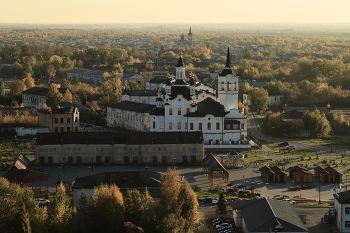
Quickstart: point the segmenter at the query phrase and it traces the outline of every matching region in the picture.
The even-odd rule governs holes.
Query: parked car
[[[292,150],[296,149],[296,146],[292,145],[288,145],[290,146],[286,146],[285,149],[288,150]]]
[[[291,204],[295,204],[297,203],[293,200],[289,199],[283,199],[283,201],[288,202]]]
[[[287,142],[282,142],[278,143],[278,146],[289,146],[289,143]]]
[[[207,197],[203,199],[203,203],[212,203],[213,199],[214,198]]]
[[[50,201],[45,199],[43,199],[39,198],[41,199],[36,199],[36,202],[40,205],[46,205],[50,204]]]
[[[232,225],[229,223],[223,223],[221,224],[216,226],[217,229],[220,230],[227,228],[232,228]]]
[[[230,220],[228,218],[224,217],[220,217],[215,219],[214,218],[213,223],[216,222],[224,220]]]

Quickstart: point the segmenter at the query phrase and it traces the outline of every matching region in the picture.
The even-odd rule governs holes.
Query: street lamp
[[[91,169],[93,172],[93,157],[91,157]]]
[[[175,170],[175,164],[176,158],[174,156],[173,161],[173,166]]]
[[[61,181],[61,167],[60,166],[58,167],[59,171],[59,179],[57,180]]]
[[[321,194],[320,188],[321,178],[321,174],[319,174],[319,204],[321,204],[320,196]]]
[[[90,166],[88,167],[89,171],[89,175],[90,177],[90,172],[91,168]]]

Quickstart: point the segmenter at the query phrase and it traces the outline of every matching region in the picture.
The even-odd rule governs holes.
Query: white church
[[[185,76],[185,66],[181,54],[176,65],[176,76],[175,80],[168,79],[165,86],[165,90],[159,90],[154,101],[140,101],[144,98],[148,98],[147,91],[138,91],[138,96],[123,94],[124,101],[107,107],[107,126],[138,131],[163,132],[185,132],[202,131],[203,137],[203,142],[206,149],[251,149],[250,140],[247,137],[247,119],[245,114],[238,109],[238,77],[232,69],[230,65],[230,55],[228,47],[227,54],[226,66],[218,75],[218,94],[216,99],[214,94],[203,91],[196,90],[193,79],[187,80]]]

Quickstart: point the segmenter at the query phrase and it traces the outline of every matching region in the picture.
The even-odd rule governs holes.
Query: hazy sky
[[[298,23],[303,22],[350,22],[350,0],[93,0],[18,0],[14,1],[4,0],[0,0],[0,5],[2,9],[0,13],[0,23],[114,23],[189,23],[237,23],[266,22],[294,22]]]

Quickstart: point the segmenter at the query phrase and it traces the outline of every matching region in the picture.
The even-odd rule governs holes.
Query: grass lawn
[[[292,206],[297,207],[331,207],[331,205],[330,204],[326,202],[321,202],[319,205],[318,201],[313,201],[315,202],[309,202],[297,203]]]

